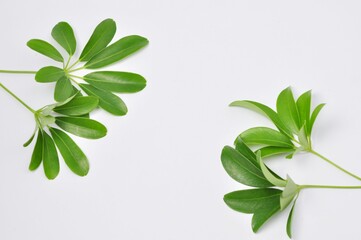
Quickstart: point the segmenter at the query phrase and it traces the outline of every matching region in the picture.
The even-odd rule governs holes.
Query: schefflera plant
[[[278,130],[265,127],[258,127],[249,129],[241,133],[234,142],[234,147],[224,146],[221,156],[223,166],[227,173],[235,180],[247,186],[254,187],[251,189],[241,190],[229,193],[224,196],[224,201],[230,208],[243,213],[253,214],[252,223],[252,228],[255,233],[258,229],[277,213],[285,210],[288,206],[292,204],[286,226],[287,233],[290,238],[292,237],[291,227],[294,208],[299,194],[302,189],[311,188],[356,189],[360,189],[361,186],[341,186],[319,185],[297,185],[288,175],[286,179],[280,177],[264,164],[263,160],[272,156],[277,157],[285,154],[287,158],[292,158],[295,153],[303,151],[312,153],[321,158],[340,170],[354,178],[361,180],[360,177],[344,169],[319,153],[313,150],[311,142],[311,135],[314,123],[318,115],[324,104],[320,104],[311,112],[311,91],[304,93],[295,101],[291,88],[287,88],[279,94],[277,101],[277,112],[265,105],[257,102],[246,100],[232,102],[230,106],[244,107],[258,112],[272,120]]]

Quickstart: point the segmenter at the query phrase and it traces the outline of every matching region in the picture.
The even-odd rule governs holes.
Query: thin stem
[[[36,74],[37,72],[38,71],[34,71],[20,70],[0,70],[0,73],[4,73],[15,74]]]
[[[13,97],[18,101],[25,107],[30,111],[35,114],[35,110],[33,109],[29,106],[17,96],[7,88],[1,83],[0,82],[0,87],[2,88]]]
[[[70,70],[70,71],[67,72],[70,73],[84,69],[85,69],[85,66],[78,68]]]
[[[79,58],[77,61],[72,64],[69,68],[70,70],[81,61],[80,60]]]
[[[318,188],[316,189],[361,189],[361,186],[337,186],[321,185],[300,185],[299,187],[300,191],[302,189]]]
[[[83,79],[81,80],[85,79],[82,77],[70,74],[69,76],[74,78]]]
[[[67,69],[69,65],[70,61],[72,57],[72,55],[70,55],[64,68]]]
[[[309,151],[309,152],[319,157],[325,161],[332,165],[343,172],[356,179],[361,181],[361,177],[358,176],[350,172],[333,162],[324,156],[320,154],[312,149],[310,150]]]
[[[77,85],[79,86],[79,83],[71,77],[69,79]]]

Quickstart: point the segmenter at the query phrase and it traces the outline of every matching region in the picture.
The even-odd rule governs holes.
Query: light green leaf
[[[292,226],[293,214],[295,206],[297,199],[295,199],[295,200],[292,207],[288,217],[286,230],[287,232],[287,236],[288,234],[289,238],[292,238]]]
[[[76,97],[69,102],[63,105],[54,108],[54,111],[61,114],[65,115],[74,116],[79,116],[87,114],[94,110],[98,105],[99,101],[97,97],[91,96],[83,96],[79,97]]]
[[[263,174],[268,181],[274,185],[280,187],[285,187],[287,183],[285,180],[275,176],[268,168],[264,163],[261,157],[261,154],[258,150],[257,155],[257,159],[259,163]]]
[[[278,115],[282,122],[286,124],[291,131],[295,134],[297,134],[298,133],[301,126],[300,121],[298,110],[295,102],[291,88],[290,87],[285,89],[279,94],[277,101],[277,109]]]
[[[43,139],[42,132],[40,129],[38,132],[37,140],[35,144],[31,159],[30,165],[29,166],[29,170],[34,171],[32,170],[36,170],[40,165],[42,161],[43,157]]]
[[[90,69],[95,69],[107,66],[113,63],[117,62],[134,53],[146,46],[148,44],[148,40],[143,37],[134,35],[132,36],[128,36],[121,39],[109,46],[104,49],[97,54],[93,57],[85,64],[85,68]]]
[[[309,127],[310,114],[311,104],[311,90],[304,93],[298,98],[296,103],[300,119],[300,126],[305,125],[305,127],[306,131]],[[307,130],[306,133],[308,132]]]
[[[56,25],[55,25],[51,33],[52,37],[67,51],[69,55],[73,56],[76,50],[76,41],[72,27],[67,23],[65,22],[60,22]]]
[[[90,84],[100,89],[107,90],[112,92],[127,93],[133,93],[138,92],[145,88],[146,84],[146,80],[140,75],[134,73],[126,72],[104,71],[99,72],[95,72],[88,74],[84,76],[84,80]]]
[[[80,84],[80,86],[84,92],[91,96],[95,96],[99,98],[99,106],[103,109],[112,114],[118,116],[122,116],[126,114],[128,110],[125,104],[119,97],[112,93],[104,90],[99,89],[93,86],[86,84]]]
[[[70,169],[76,174],[80,176],[86,176],[89,170],[89,164],[88,160],[86,156],[83,152],[78,146],[67,134],[62,131],[58,129],[52,128],[50,128],[50,131],[55,142],[55,143],[59,150],[65,162]]]
[[[80,56],[79,60],[82,61],[89,61],[91,58],[102,50],[110,43],[114,36],[116,31],[116,23],[111,19],[107,19],[103,21],[95,28],[95,29],[93,33],[88,42],[84,48]]]
[[[54,47],[49,43],[45,41],[37,39],[33,39],[27,42],[27,46],[33,50],[48,57],[53,59],[54,60],[59,62],[63,62],[64,60],[62,56],[56,48]]]
[[[281,211],[282,210],[284,210],[292,201],[298,193],[299,191],[299,186],[293,182],[293,181],[288,175],[287,178],[287,183],[285,188],[282,193],[280,200]]]
[[[43,83],[54,82],[58,81],[60,78],[65,77],[65,75],[64,70],[56,67],[50,66],[49,66],[41,68],[36,74],[35,77],[35,81]]]
[[[62,76],[57,82],[55,87],[54,98],[57,102],[61,102],[65,101],[72,96],[73,91],[73,87],[69,79],[65,76]]]
[[[294,146],[293,144],[288,137],[281,133],[277,131],[270,128],[264,127],[254,127],[256,128],[251,128],[243,132],[239,135],[242,139],[247,145],[257,145],[268,146],[283,147],[287,147],[291,148]]]
[[[53,140],[44,130],[43,135],[43,165],[45,174],[49,180],[55,179],[57,176],[60,170],[59,161],[56,147]]]
[[[244,101],[235,101],[230,104],[230,106],[233,106],[246,108],[252,110],[261,114],[269,118],[281,132],[290,137],[292,137],[293,136],[291,132],[280,119],[277,113],[273,110],[267,106],[257,102],[246,100],[242,100]]]
[[[260,187],[268,187],[273,186],[264,176],[259,166],[255,164],[252,160],[247,158],[243,155],[242,155],[236,150],[228,146],[225,146],[222,151],[221,158],[223,166],[227,173],[235,180],[241,183],[249,186]]]
[[[304,148],[302,149],[307,150],[311,149],[310,143],[309,143],[306,131],[307,131],[306,129],[306,125],[303,125],[298,134],[298,139],[300,143],[300,145]]]
[[[106,135],[107,131],[106,127],[102,124],[94,120],[86,118],[72,117],[56,117],[56,122],[55,122],[59,127],[68,132],[80,137],[91,139],[98,139],[103,137]]]
[[[293,148],[278,147],[268,146],[269,147],[264,147],[259,149],[259,150],[261,153],[262,158],[265,158],[273,156],[283,154],[287,154],[292,153],[296,150]]]
[[[309,131],[308,135],[310,136],[312,132],[313,127],[316,119],[319,113],[325,105],[326,104],[319,104],[314,110],[311,116],[310,123]]]

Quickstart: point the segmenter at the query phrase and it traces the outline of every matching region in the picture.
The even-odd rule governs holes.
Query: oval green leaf
[[[35,81],[43,83],[54,82],[58,81],[60,78],[65,77],[65,75],[64,70],[53,66],[42,67],[36,74],[35,77]]]
[[[127,111],[128,111],[126,106],[124,102],[117,96],[111,92],[99,89],[91,85],[85,84],[81,84],[79,85],[85,93],[91,96],[95,96],[99,98],[99,106],[106,111],[112,114],[117,116],[121,116],[126,115]]]
[[[58,129],[54,128],[50,128],[50,131],[55,142],[55,143],[59,150],[65,162],[70,169],[76,174],[80,176],[85,176],[88,174],[89,170],[89,163],[87,157],[74,141],[64,132]]]
[[[243,132],[239,135],[242,139],[247,145],[255,145],[268,146],[283,147],[287,147],[291,148],[294,146],[290,139],[288,137],[281,133],[273,129],[265,127],[254,127],[256,128],[251,128]]]
[[[102,124],[94,120],[86,118],[72,117],[56,117],[56,122],[55,122],[59,127],[68,132],[80,137],[91,139],[98,139],[103,137],[106,135],[107,131],[106,127]]]
[[[133,73],[127,72],[103,71],[99,72],[94,72],[86,75],[82,78],[90,84],[100,89],[107,90],[112,92],[125,93],[133,93],[138,92],[144,89],[146,85],[146,81],[141,75]]]
[[[290,87],[284,89],[279,95],[277,99],[277,109],[278,115],[281,120],[294,134],[298,134],[299,130],[301,126],[300,121],[298,110],[294,99],[292,91]]]
[[[264,158],[265,158],[277,155],[293,153],[295,150],[294,148],[290,148],[267,146],[269,147],[264,147],[259,149],[259,150],[261,153],[261,157]]]
[[[307,134],[310,136],[312,132],[313,127],[316,119],[319,113],[325,105],[326,104],[319,104],[314,110],[312,113],[310,121],[309,133]]]
[[[54,108],[53,110],[58,113],[65,115],[72,116],[79,116],[87,114],[94,110],[98,105],[99,101],[97,97],[91,96],[79,96],[81,97],[76,97],[69,102],[63,105]]]
[[[52,30],[51,34],[54,39],[68,52],[68,54],[72,56],[75,52],[76,48],[76,41],[72,27],[67,23],[65,22],[59,22]]]
[[[56,48],[49,43],[45,41],[38,39],[33,39],[27,42],[27,46],[33,50],[50,58],[54,60],[59,62],[63,62],[64,60],[62,56]]]
[[[89,40],[85,46],[80,56],[79,60],[82,61],[89,61],[91,58],[102,50],[110,43],[114,36],[116,31],[116,23],[111,19],[107,19],[103,21],[102,21],[95,29]]]
[[[304,93],[297,99],[296,103],[300,119],[300,124],[301,126],[305,125],[305,130],[309,129],[310,114],[311,104],[311,91],[308,91]]]
[[[288,234],[289,238],[292,238],[292,226],[293,214],[295,206],[297,200],[297,198],[294,202],[291,210],[288,217],[286,230],[287,232],[287,236]]]
[[[274,175],[264,163],[262,157],[261,159],[261,154],[258,150],[257,155],[257,159],[259,163],[263,174],[268,181],[274,185],[280,187],[285,187],[286,185],[287,184],[285,180],[280,178],[279,177]]]
[[[55,87],[54,98],[57,102],[61,102],[65,101],[71,97],[73,93],[73,87],[69,79],[65,76],[62,76],[57,82]]]
[[[260,228],[274,215],[280,211],[279,198],[277,203],[272,202],[272,204],[269,204],[267,207],[256,212],[254,214],[252,218],[252,229],[254,233],[257,233]]]
[[[131,35],[133,36],[128,36],[121,39],[109,46],[104,49],[97,54],[93,57],[85,64],[85,68],[90,69],[95,69],[107,66],[111,64],[119,61],[145,47],[148,43],[147,39],[143,37],[135,35]]]
[[[41,130],[39,130],[38,133],[37,140],[35,144],[31,159],[30,165],[29,166],[29,170],[33,171],[37,169],[40,165],[42,161],[43,157],[43,138]]]
[[[44,131],[43,134],[43,165],[45,174],[48,179],[51,180],[56,178],[60,170],[59,161],[56,147],[52,138]]]

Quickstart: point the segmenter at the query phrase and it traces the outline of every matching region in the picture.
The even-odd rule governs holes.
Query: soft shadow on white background
[[[51,41],[50,31],[58,21],[68,21],[73,27],[79,40],[78,53],[88,39],[95,26],[104,18],[114,18],[118,26],[117,38],[131,34],[140,34],[150,39],[150,45],[138,54],[110,67],[111,70],[133,71],[144,75],[148,81],[148,87],[140,94],[122,96],[129,108],[128,116],[117,118],[98,111],[93,116],[107,125],[109,133],[106,138],[96,141],[76,139],[90,159],[91,169],[88,177],[80,178],[71,173],[62,162],[60,176],[54,181],[47,181],[41,168],[33,174],[27,170],[32,149],[21,147],[33,130],[34,124],[31,114],[5,93],[0,90],[0,141],[1,145],[0,174],[0,239],[9,240],[32,239],[42,240],[105,239],[149,239],[156,240],[213,239],[287,239],[285,231],[287,214],[281,214],[269,223],[256,235],[251,232],[251,216],[234,212],[226,207],[222,199],[225,193],[244,188],[227,176],[220,163],[220,153],[223,146],[231,143],[242,130],[259,125],[271,125],[267,120],[247,110],[226,107],[232,100],[251,99],[274,106],[277,94],[283,89],[291,85],[297,94],[312,88],[315,103],[328,102],[316,123],[313,141],[316,149],[346,168],[361,174],[361,151],[359,142],[361,115],[359,110],[361,82],[361,3],[357,1],[165,1],[87,1],[85,5],[74,1],[34,1],[4,0],[1,5],[0,69],[14,69],[35,70],[55,62],[28,49],[25,43],[32,38],[41,38]],[[360,190],[308,190],[301,193],[294,217],[294,239],[359,239]],[[298,184],[360,184],[312,156],[304,154],[290,161],[285,158],[268,162],[281,175],[290,174]],[[0,80],[36,109],[52,102],[53,84],[37,84],[31,76],[0,75]]]

